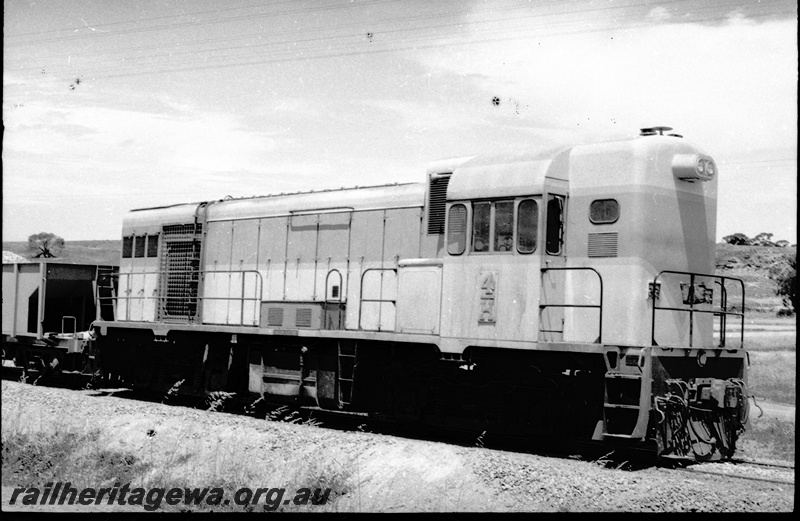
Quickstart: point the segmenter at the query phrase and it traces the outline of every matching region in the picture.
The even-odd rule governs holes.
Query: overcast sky
[[[637,136],[639,128],[666,124],[713,156],[719,165],[718,238],[734,233],[775,233],[774,238],[796,242],[797,176],[797,3],[789,0],[568,1],[244,0],[4,0],[3,125],[3,241],[19,241],[44,230],[70,240],[119,239],[123,215],[131,208],[322,188],[424,181],[426,164],[437,159]]]

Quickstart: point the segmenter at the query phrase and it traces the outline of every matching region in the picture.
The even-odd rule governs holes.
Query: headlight
[[[673,156],[672,167],[675,176],[682,180],[690,182],[698,181],[708,181],[712,179],[716,172],[716,167],[712,159],[706,155],[698,154],[677,154]]]
[[[705,174],[705,170],[706,160],[698,158],[696,165],[696,170],[698,174],[699,177],[703,177]]]

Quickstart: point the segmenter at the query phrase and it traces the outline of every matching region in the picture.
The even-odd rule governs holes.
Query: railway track
[[[735,479],[765,482],[794,487],[794,465],[742,459],[733,459],[728,461],[696,463],[685,466],[677,466],[673,469],[689,473],[712,475]]]

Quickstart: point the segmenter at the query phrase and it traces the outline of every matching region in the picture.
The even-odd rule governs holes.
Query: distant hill
[[[65,247],[62,253],[55,259],[34,259],[28,249],[28,242],[2,242],[3,251],[19,255],[27,260],[36,262],[40,260],[73,264],[84,264],[119,265],[121,249],[121,240],[65,241]]]
[[[716,246],[716,271],[718,275],[742,279],[745,285],[746,311],[774,313],[784,307],[782,299],[776,295],[777,284],[772,277],[779,271],[789,256],[796,257],[796,247],[738,246],[723,243]],[[119,265],[121,246],[121,240],[72,241],[66,240],[63,254],[58,258],[49,261],[79,264]],[[3,242],[3,252],[10,252],[30,260],[27,242]],[[734,303],[734,295],[732,290],[729,302]]]

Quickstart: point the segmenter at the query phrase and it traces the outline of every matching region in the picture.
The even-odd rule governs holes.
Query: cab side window
[[[513,254],[516,248],[517,253],[528,254],[533,253],[537,248],[539,228],[539,200],[532,198],[518,198],[514,200],[494,201],[479,201],[470,203],[455,203],[450,206],[447,215],[447,250],[450,255],[461,255],[467,248],[467,239],[470,241],[469,251],[476,253],[504,253]],[[561,235],[555,234],[556,239],[550,239],[552,248],[560,251]],[[563,197],[550,204],[559,206],[558,219],[562,219],[560,212],[563,208]],[[554,222],[561,226],[559,220]]]
[[[498,202],[494,204],[494,251],[501,252],[507,251],[509,252],[513,250],[513,201],[505,201],[503,202]]]
[[[448,219],[447,248],[450,255],[461,255],[465,250],[467,234],[467,210],[465,204],[456,204],[450,207]]]
[[[133,236],[123,236],[122,255],[123,258],[131,258],[133,253]]]
[[[546,239],[546,253],[552,255],[561,255],[563,231],[563,219],[564,197],[552,195],[548,197],[547,208]]]
[[[158,257],[158,241],[159,235],[148,235],[147,240],[147,257]]]
[[[140,236],[134,236],[134,257],[139,258],[145,256],[145,242],[146,238],[145,234]]]
[[[472,252],[489,252],[490,228],[491,203],[473,203],[472,236]]]
[[[535,252],[538,228],[538,205],[536,201],[532,199],[521,200],[518,206],[517,213],[517,251],[525,254]]]
[[[601,199],[599,200],[594,200],[590,206],[590,221],[594,224],[608,224],[616,222],[618,220],[620,211],[618,202],[614,199]]]

